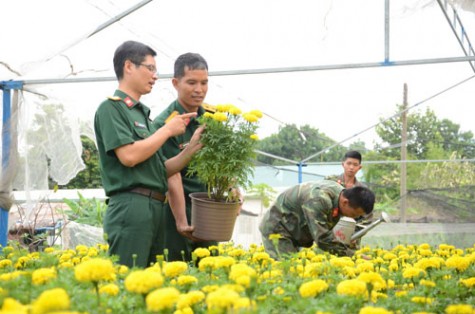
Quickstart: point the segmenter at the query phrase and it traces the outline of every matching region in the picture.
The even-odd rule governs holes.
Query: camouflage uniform
[[[320,249],[342,256],[352,256],[357,246],[348,246],[338,241],[334,236],[332,229],[338,222],[340,218],[338,207],[340,193],[345,189],[337,182],[324,180],[316,182],[307,182],[290,188],[279,195],[274,203],[264,216],[259,228],[262,235],[262,239],[265,249],[273,258],[277,258],[279,254],[293,253],[298,251],[300,247],[310,247],[315,242]],[[270,234],[280,234],[281,238],[278,241],[278,252],[275,247],[273,241],[268,239]]]
[[[325,180],[329,180],[334,181],[340,184],[345,188],[346,188],[346,184],[344,180],[344,175],[343,173],[338,176],[337,175],[333,175],[325,177]],[[354,186],[362,186],[366,187],[367,186],[363,183],[357,180],[356,176]]]

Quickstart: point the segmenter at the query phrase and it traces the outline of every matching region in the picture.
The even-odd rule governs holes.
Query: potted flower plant
[[[235,191],[236,187],[246,188],[251,184],[250,179],[253,174],[255,153],[258,137],[256,133],[258,126],[258,122],[262,115],[261,111],[255,110],[243,114],[240,109],[232,105],[217,105],[214,113],[208,112],[198,118],[199,123],[206,126],[201,138],[204,147],[195,154],[188,168],[188,175],[196,174],[199,179],[207,185],[207,192],[201,193],[192,193],[190,196],[192,200],[192,224],[195,228],[194,236],[207,240],[224,241],[231,237],[237,213],[240,207],[239,196]],[[211,225],[200,229],[199,221],[223,227],[228,223],[231,229],[225,236],[221,237],[217,235],[202,235],[201,230],[209,232]],[[231,206],[233,210],[217,210],[208,215],[197,213],[196,204],[203,204],[206,209],[224,206]],[[220,215],[233,215],[232,221],[226,218],[222,221],[211,221],[221,219]]]

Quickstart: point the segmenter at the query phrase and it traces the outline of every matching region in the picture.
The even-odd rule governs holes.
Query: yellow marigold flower
[[[398,271],[399,267],[398,263],[396,262],[391,262],[389,266],[389,270],[394,272]]]
[[[258,253],[254,253],[252,257],[252,261],[257,262],[261,262],[268,261],[270,259],[270,255],[268,253],[264,252],[256,252]]]
[[[367,306],[360,309],[359,314],[391,314],[394,312],[386,310],[385,308],[379,307],[378,307]]]
[[[206,257],[200,260],[198,265],[200,271],[208,271],[214,269],[215,269],[215,257],[209,256],[210,257]]]
[[[189,275],[180,275],[177,279],[177,284],[181,286],[190,285],[198,282],[198,280],[196,277]]]
[[[231,106],[228,111],[230,114],[235,115],[239,115],[243,112],[240,109],[234,106]]]
[[[227,115],[225,113],[219,112],[215,112],[217,113],[214,113],[212,117],[215,121],[222,122],[227,121]]]
[[[206,118],[213,118],[213,114],[209,112],[206,112],[202,115]]]
[[[233,307],[234,303],[241,296],[235,291],[227,288],[220,287],[216,291],[210,292],[206,298],[206,304],[209,310],[215,310],[213,309],[222,310],[229,310]]]
[[[55,252],[55,248],[51,247],[48,247],[44,249],[44,253],[49,253],[47,254]]]
[[[171,287],[166,287],[168,288],[163,288],[155,290],[147,295],[146,300],[146,305],[148,311],[156,312],[164,310],[173,308],[178,299],[180,295],[180,291],[175,288]]]
[[[318,279],[308,282],[304,283],[300,286],[299,291],[300,295],[305,298],[314,297],[321,293],[322,292],[328,289],[328,285],[325,281]]]
[[[247,275],[241,275],[235,279],[236,284],[237,284],[243,287],[248,288],[250,287],[251,283],[251,276]]]
[[[439,249],[442,250],[448,250],[446,251],[454,250],[455,248],[455,246],[446,244],[439,244]]]
[[[147,294],[152,290],[158,288],[162,286],[164,280],[161,274],[155,271],[138,270],[130,273],[126,278],[124,283],[126,290],[134,293],[143,294]]]
[[[386,282],[379,273],[373,272],[365,272],[360,274],[357,278],[358,279],[372,285],[373,286],[373,290],[378,291],[386,288]]]
[[[41,268],[33,271],[32,276],[32,283],[35,285],[40,285],[46,283],[52,279],[54,279],[57,277],[57,273],[54,267],[50,267],[52,268]]]
[[[238,278],[245,275],[247,276],[254,277],[257,275],[256,270],[251,267],[245,264],[236,264],[232,266],[229,274],[229,278],[234,281]]]
[[[26,256],[22,256],[18,258],[17,262],[16,262],[14,267],[17,269],[21,269],[25,267],[27,264],[29,260],[30,262],[30,257]]]
[[[421,256],[428,257],[433,255],[432,251],[429,249],[420,249],[419,248],[418,253]]]
[[[92,247],[88,249],[87,256],[90,257],[95,257],[99,255],[99,252],[96,248]]]
[[[115,268],[111,260],[100,258],[95,258],[84,262],[80,264],[75,267],[75,277],[78,281],[85,282],[89,281],[92,282],[106,281],[115,279]]]
[[[172,262],[167,262],[163,267],[163,274],[167,277],[172,278],[170,277],[175,277],[181,274],[186,271],[188,267],[187,263],[180,261],[174,261]]]
[[[8,297],[3,300],[3,305],[0,312],[4,313],[21,314],[27,314],[28,312],[28,306],[26,306],[22,304],[14,299],[9,297]]]
[[[366,261],[361,263],[356,266],[356,270],[358,273],[367,272],[373,272],[374,270],[374,264],[372,262],[368,262]]]
[[[205,293],[209,293],[217,290],[220,287],[217,285],[206,285],[201,288],[201,290]]]
[[[450,305],[446,307],[445,312],[447,314],[472,314],[475,312],[475,308],[468,304],[456,304],[454,305]]]
[[[331,266],[339,268],[343,268],[347,266],[350,267],[354,267],[355,263],[354,262],[350,257],[345,256],[343,257],[335,257],[330,260],[330,262]]]
[[[123,275],[128,273],[129,272],[129,268],[127,266],[123,265],[118,265],[117,270],[116,270],[118,274]]]
[[[428,250],[432,249],[431,248],[430,244],[426,243],[423,243],[419,245],[418,248],[419,249]]]
[[[107,252],[109,248],[109,245],[108,244],[104,244],[100,243],[102,244],[97,244],[98,249],[103,252]]]
[[[0,281],[10,281],[15,279],[21,276],[26,275],[26,272],[24,271],[13,271],[15,272],[3,273],[5,274],[0,274]]]
[[[254,123],[258,121],[258,117],[251,113],[244,113],[242,116],[244,119],[250,123]]]
[[[75,249],[79,255],[87,255],[88,249],[89,248],[85,245],[77,245],[75,248]]]
[[[409,293],[406,291],[396,291],[395,294],[396,297],[402,297],[407,295]]]
[[[263,117],[263,113],[259,110],[254,109],[256,110],[251,110],[250,113],[254,115],[258,118],[259,118],[259,119]]]
[[[181,294],[177,302],[177,308],[179,309],[183,309],[188,307],[192,307],[193,305],[197,304],[203,300],[204,300],[205,296],[205,295],[202,291],[198,291],[194,290],[196,291],[191,291],[185,294]]]
[[[194,310],[193,312],[192,308],[188,307],[184,307],[184,308],[176,310],[173,314],[194,314]]]
[[[250,138],[253,140],[257,140],[255,141],[259,140],[259,136],[256,134],[252,134],[251,136],[250,134]]]
[[[470,261],[468,258],[457,255],[454,255],[452,256],[446,260],[446,266],[449,268],[453,268],[460,272],[462,272],[466,270],[470,265]]]
[[[55,288],[53,289],[47,290],[41,293],[39,297],[33,302],[32,313],[35,314],[40,314],[58,311],[64,310],[68,310],[70,306],[70,301],[69,297],[67,293],[64,289],[60,288]]]
[[[62,254],[59,259],[59,262],[62,263],[70,261],[74,255],[75,254],[67,253],[66,252]]]
[[[475,287],[475,277],[469,277],[471,278],[464,279],[460,279],[460,282],[465,286],[469,288]]]
[[[235,259],[229,256],[216,256],[215,259],[215,265],[216,269],[223,268],[228,268],[232,266],[232,265],[236,263]]]
[[[286,292],[285,291],[282,287],[279,286],[275,288],[272,292],[272,294],[277,295],[282,295]]]
[[[206,248],[196,248],[193,252],[198,258],[202,258],[207,257],[211,255],[210,251]]]
[[[12,265],[12,261],[9,259],[2,259],[4,260],[0,260],[0,269],[3,268],[11,267]]]
[[[421,276],[425,274],[424,270],[420,269],[420,268],[408,266],[408,267],[405,268],[403,272],[403,277],[406,278],[412,278]]]
[[[219,112],[228,112],[230,107],[233,105],[229,104],[217,104],[216,106],[216,110]]]
[[[110,283],[109,284],[103,285],[99,288],[99,292],[100,294],[104,294],[112,296],[116,296],[119,292],[119,288],[116,284]]]
[[[283,274],[281,270],[275,269],[271,269],[273,270],[267,270],[263,272],[260,276],[261,280],[262,279],[278,278],[282,277]]]
[[[421,279],[419,283],[420,285],[428,287],[436,287],[436,283],[433,281],[429,280]]]
[[[244,256],[246,253],[246,251],[240,248],[236,248],[238,249],[234,249],[228,252],[229,256],[236,258]]]
[[[245,297],[241,297],[234,301],[233,308],[236,312],[241,312],[242,309],[251,309],[253,304],[253,303],[249,298]]]
[[[366,296],[367,294],[366,282],[356,279],[351,279],[349,280],[344,280],[340,282],[337,286],[337,294],[341,295],[356,296]]]
[[[383,255],[383,259],[387,261],[391,261],[397,259],[397,255],[391,252],[387,252]]]
[[[411,301],[415,303],[420,303],[431,304],[434,300],[434,299],[426,297],[422,297],[416,296],[411,298]]]

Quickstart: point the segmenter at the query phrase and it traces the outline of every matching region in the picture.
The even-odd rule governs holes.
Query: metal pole
[[[10,134],[10,127],[11,105],[10,101],[11,99],[11,90],[8,88],[3,88],[3,106],[2,129],[2,172],[5,172],[8,165],[9,158],[10,142],[11,141]],[[0,250],[7,245],[8,233],[8,220],[9,210],[0,207]]]
[[[407,109],[408,105],[407,100],[407,95],[408,91],[406,82],[404,83],[403,92],[403,110],[401,118],[402,122],[401,141],[401,163],[400,186],[401,208],[400,207],[401,222],[406,224],[407,191],[407,187],[406,183],[407,177],[407,166],[406,162],[407,156]]]
[[[390,24],[389,19],[390,15],[389,13],[390,9],[389,0],[386,0],[385,3],[385,50],[384,63],[389,63],[389,34]]]
[[[24,84],[20,81],[5,81],[0,83],[0,89],[3,90],[3,104],[2,127],[2,174],[6,173],[9,163],[10,156],[11,138],[11,89],[21,89]],[[0,250],[7,245],[8,233],[8,217],[9,209],[0,207]],[[12,191],[0,191],[1,192],[9,193]],[[8,183],[6,186],[10,186]],[[2,175],[3,179],[5,177]]]

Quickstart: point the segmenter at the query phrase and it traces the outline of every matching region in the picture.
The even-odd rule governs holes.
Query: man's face
[[[341,215],[355,219],[359,217],[365,216],[366,214],[362,208],[352,208],[346,198],[342,198],[339,204],[339,207]]]
[[[178,79],[174,77],[172,81],[174,87],[177,91],[179,103],[189,112],[196,112],[203,102],[206,96],[208,88],[208,70],[199,69],[191,70],[187,67],[185,67],[184,76]]]
[[[130,64],[131,73],[133,78],[130,82],[134,90],[138,92],[140,95],[144,95],[150,93],[155,83],[158,78],[157,73],[155,58],[151,55],[147,55],[140,65]]]
[[[348,158],[342,163],[343,169],[344,167],[344,172],[347,176],[354,177],[357,173],[362,167],[358,159],[352,158]]]

